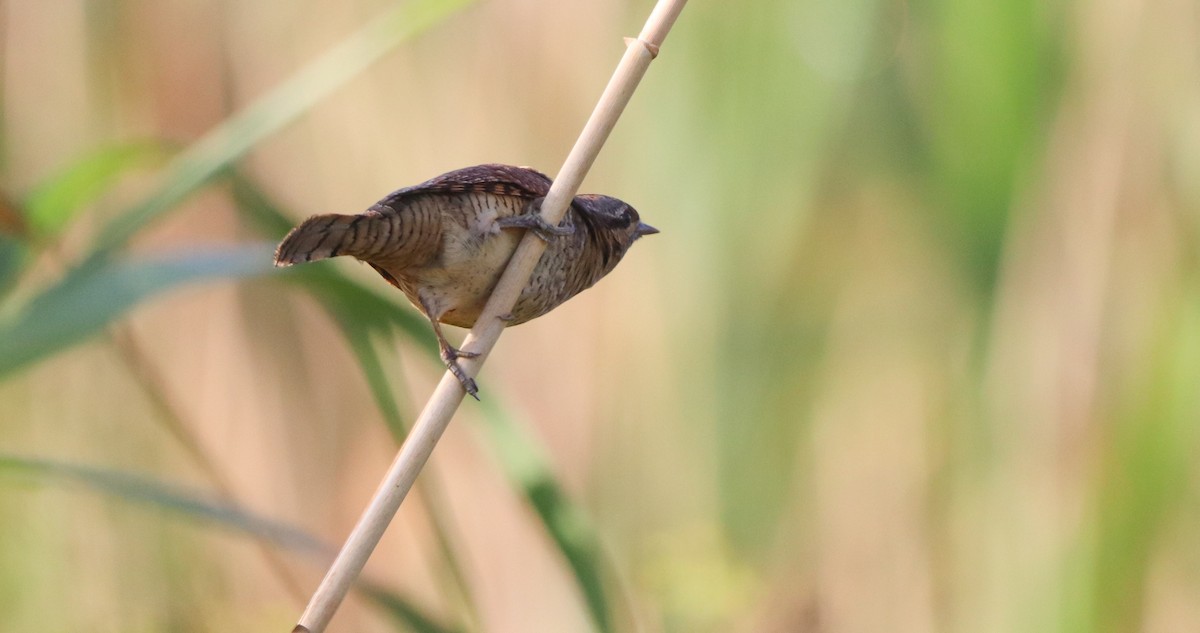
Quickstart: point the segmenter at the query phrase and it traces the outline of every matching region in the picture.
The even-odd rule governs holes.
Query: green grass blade
[[[109,225],[97,240],[96,256],[101,257],[123,245],[145,225],[173,208],[264,139],[294,121],[326,96],[357,75],[400,43],[436,25],[473,0],[413,0],[383,14],[301,69],[281,84],[210,131],[172,161],[159,185],[147,198]]]
[[[253,181],[235,170],[232,174],[232,195],[239,211],[245,219],[249,221],[253,229],[265,238],[272,240],[281,240],[299,220],[294,220],[288,215]]]
[[[11,288],[23,266],[25,259],[27,247],[22,241],[15,237],[0,232],[0,298]]]
[[[286,523],[262,517],[229,503],[194,492],[124,472],[57,461],[23,457],[0,453],[0,476],[27,477],[39,482],[50,481],[80,485],[125,501],[156,507],[252,536],[266,539],[276,546],[324,560],[333,556],[334,549],[300,529]],[[369,582],[360,582],[355,588],[397,622],[418,633],[456,633],[456,630],[439,624],[410,601],[396,593]]]
[[[414,607],[412,602],[391,591],[384,590],[370,583],[359,581],[356,587],[359,592],[370,600],[379,608],[389,614],[396,623],[406,627],[418,633],[459,633],[461,629],[453,629],[437,623]]]
[[[1200,392],[1196,386],[1200,375],[1200,298],[1194,297],[1184,299],[1176,312],[1165,319],[1156,342],[1150,371],[1132,391],[1138,395],[1132,407],[1114,420],[1111,443],[1098,490],[1094,548],[1089,554],[1091,600],[1077,602],[1091,606],[1089,617],[1069,629],[1101,633],[1141,630],[1145,616],[1145,596],[1151,595],[1153,564],[1161,553],[1162,541],[1179,520],[1181,510],[1194,501],[1194,492],[1189,489],[1194,466],[1200,415]]]
[[[27,195],[20,211],[14,203],[0,203],[0,297],[13,285],[26,261],[32,238],[51,238],[59,234],[81,210],[105,193],[130,170],[158,164],[169,155],[167,144],[156,141],[145,141],[107,146],[94,151],[42,182]]]
[[[194,251],[166,256],[103,261],[74,270],[0,323],[0,376],[13,371],[87,338],[143,300],[180,285],[208,279],[238,277],[263,274],[271,270],[269,246],[257,245]]]
[[[241,532],[265,538],[283,548],[311,554],[329,555],[331,550],[316,539],[291,526],[251,514],[233,505],[215,498],[210,498],[136,475],[124,472],[51,460],[24,457],[0,453],[0,474],[29,477],[36,481],[52,480],[81,485],[128,501],[154,506],[235,529]]]
[[[350,280],[338,272],[328,263],[320,263],[288,271],[281,280],[297,282],[314,295],[339,323],[364,328],[370,332],[384,334],[398,330],[435,358],[437,354],[436,340],[433,336],[429,323],[413,309],[384,298],[374,291]]]
[[[389,384],[389,377],[370,338],[369,333],[354,325],[345,323],[339,319],[339,326],[358,362],[373,398],[382,415],[391,435],[398,444],[402,442],[409,432],[409,427],[403,418],[400,407]]]
[[[579,507],[572,503],[555,479],[546,459],[536,447],[536,442],[527,436],[494,397],[480,401],[489,441],[510,481],[524,494],[567,562],[582,592],[589,611],[600,631],[607,632],[612,630],[611,611],[604,583],[603,553],[597,532]]]
[[[371,334],[389,335],[396,329],[437,359],[437,349],[429,324],[415,310],[390,299],[341,273],[331,263],[318,263],[289,269],[279,278],[298,284],[311,293],[345,330],[355,330],[354,336],[367,340]],[[274,240],[281,239],[294,225],[294,221],[275,204],[254,184],[240,175],[235,175],[233,193],[238,209],[264,237]]]
[[[411,310],[389,300],[342,274],[329,263],[289,269],[283,278],[293,281],[311,293],[336,322],[362,369],[372,395],[392,435],[399,443],[407,434],[407,426],[403,421],[399,406],[389,385],[389,380],[372,341],[373,334],[389,341],[397,329],[424,349],[426,353],[436,358],[437,354],[431,330],[421,317]],[[264,236],[279,240],[293,225],[293,221],[285,214],[254,184],[240,175],[235,175],[233,192],[238,208]]]
[[[917,101],[927,122],[932,159],[932,183],[946,198],[946,204],[937,206],[946,242],[961,246],[960,257],[982,292],[992,293],[1010,212],[1019,183],[1046,139],[1045,112],[1056,96],[1052,76],[1061,65],[1054,39],[1048,38],[1041,19],[1045,4],[1031,0],[990,3],[969,3],[939,0],[927,7],[935,29],[931,33],[931,87],[938,98]],[[898,160],[911,160],[904,154]]]
[[[159,164],[168,157],[169,152],[165,143],[154,141],[121,144],[104,147],[94,151],[38,185],[25,199],[25,217],[34,234],[40,237],[54,236],[61,232],[80,210],[106,192],[130,170]]]

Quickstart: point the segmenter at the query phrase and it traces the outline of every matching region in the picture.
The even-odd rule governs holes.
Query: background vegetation
[[[341,631],[963,631],[1193,631],[1200,628],[1200,510],[1196,460],[1200,417],[1200,6],[1185,0],[1001,1],[760,0],[691,3],[583,188],[623,197],[664,233],[640,243],[612,277],[542,320],[508,331],[481,377],[483,404],[466,404],[367,569],[367,581],[333,623]],[[0,631],[286,631],[294,621],[330,550],[349,530],[439,372],[425,324],[370,270],[342,261],[281,274],[268,268],[271,243],[306,214],[361,210],[391,190],[466,164],[507,161],[555,172],[650,1],[276,0],[15,0],[0,3],[0,624]]]

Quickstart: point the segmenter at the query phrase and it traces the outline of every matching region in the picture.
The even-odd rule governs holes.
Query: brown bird
[[[475,356],[452,347],[442,333],[440,322],[466,328],[474,325],[526,228],[536,233],[549,244],[511,313],[503,317],[507,325],[516,325],[545,314],[611,272],[637,238],[659,231],[641,222],[635,208],[613,197],[587,194],[576,196],[559,226],[549,226],[540,215],[540,203],[549,190],[551,179],[534,169],[489,163],[449,172],[418,185],[395,191],[359,215],[314,215],[288,233],[275,252],[275,265],[282,266],[345,255],[364,261],[404,294],[431,321],[444,361],[470,395],[477,398],[477,387],[456,362],[458,358]]]

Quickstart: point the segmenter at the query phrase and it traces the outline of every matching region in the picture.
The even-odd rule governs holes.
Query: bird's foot
[[[513,313],[509,312],[496,316],[499,320],[505,323],[511,323],[516,320],[516,318]]]
[[[528,205],[524,214],[498,219],[497,224],[502,228],[524,228],[532,232],[545,242],[550,243],[554,238],[574,234],[574,226],[556,226],[549,223],[542,217],[540,210],[542,199],[541,197]]]
[[[457,362],[459,358],[475,358],[481,354],[474,352],[462,351],[446,344],[441,350],[441,357],[448,369],[458,380],[467,394],[479,401],[478,393],[477,383],[469,376],[465,372]]]

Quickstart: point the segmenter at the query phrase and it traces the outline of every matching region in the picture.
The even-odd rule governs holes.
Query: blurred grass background
[[[466,404],[366,570],[372,584],[336,617],[332,630],[896,632],[1194,631],[1200,629],[1200,522],[1196,465],[1200,403],[1200,5],[1186,0],[1059,2],[759,0],[689,5],[583,188],[626,199],[664,233],[641,242],[611,277],[543,319],[507,332],[481,377],[483,405]],[[652,2],[314,0],[7,0],[0,12],[0,526],[0,631],[287,631],[323,572],[321,543],[341,543],[394,453],[397,439],[440,375],[425,328],[373,272],[340,260],[291,276],[269,271],[266,246],[290,218],[363,209],[387,192],[460,166],[497,161],[556,171],[621,53],[621,36],[636,34]],[[345,58],[314,71],[313,60],[340,44]],[[353,34],[378,16],[398,12],[364,39]],[[307,68],[312,71],[280,98],[273,90]]]

